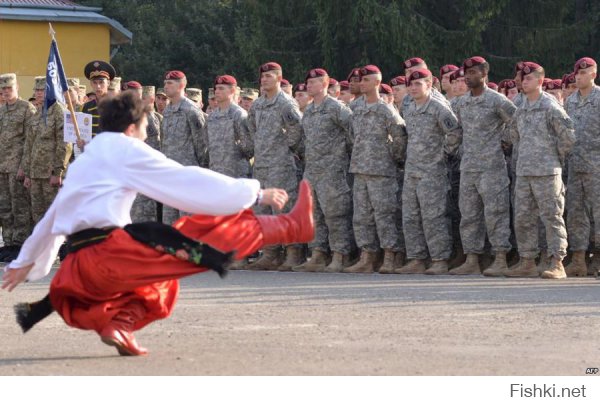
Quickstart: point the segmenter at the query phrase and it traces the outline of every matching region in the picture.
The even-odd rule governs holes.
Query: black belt
[[[111,232],[118,227],[107,227],[105,228],[91,228],[82,230],[68,236],[66,242],[67,253],[73,253],[83,248],[100,243],[106,239]]]

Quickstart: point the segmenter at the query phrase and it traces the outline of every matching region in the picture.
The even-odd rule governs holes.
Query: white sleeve
[[[233,214],[250,207],[255,203],[260,189],[260,184],[257,180],[241,178],[237,179],[226,176],[207,169],[193,166],[184,166],[166,157],[161,153],[153,149],[142,142],[134,142],[125,155],[125,173],[119,175],[126,186],[153,199],[180,210],[196,214],[217,215],[226,215]]]
[[[28,275],[27,280],[30,281],[41,279],[49,273],[58,253],[59,249],[65,238],[64,236],[52,234],[52,228],[54,221],[56,210],[55,206],[58,199],[55,199],[45,215],[35,227],[32,233],[27,239],[23,245],[17,258],[10,263],[9,268],[18,268],[29,265],[34,264]]]

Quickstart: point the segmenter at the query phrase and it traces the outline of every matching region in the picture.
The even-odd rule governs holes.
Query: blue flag
[[[62,63],[56,41],[53,39],[51,44],[47,67],[46,78],[45,98],[42,115],[45,123],[46,121],[47,110],[58,101],[65,104],[64,92],[68,90],[67,80],[64,71]]]

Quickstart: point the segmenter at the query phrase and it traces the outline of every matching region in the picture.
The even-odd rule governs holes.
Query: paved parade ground
[[[593,278],[575,278],[559,281],[535,279],[493,279],[481,277],[439,277],[400,275],[362,275],[233,271],[224,281],[211,271],[183,280],[179,302],[172,317],[153,324],[136,334],[139,342],[151,350],[148,357],[119,357],[114,348],[102,344],[96,333],[68,328],[55,313],[23,336],[14,320],[12,307],[16,302],[38,300],[46,294],[49,279],[19,286],[12,294],[0,293],[0,375],[585,375],[586,368],[600,367],[600,282]]]

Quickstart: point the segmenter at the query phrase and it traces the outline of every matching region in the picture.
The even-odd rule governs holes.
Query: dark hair
[[[122,132],[126,130],[129,125],[133,124],[138,125],[149,110],[149,106],[144,103],[138,95],[130,91],[126,91],[114,97],[108,97],[102,100],[98,107],[100,115],[99,124],[103,131]]]

